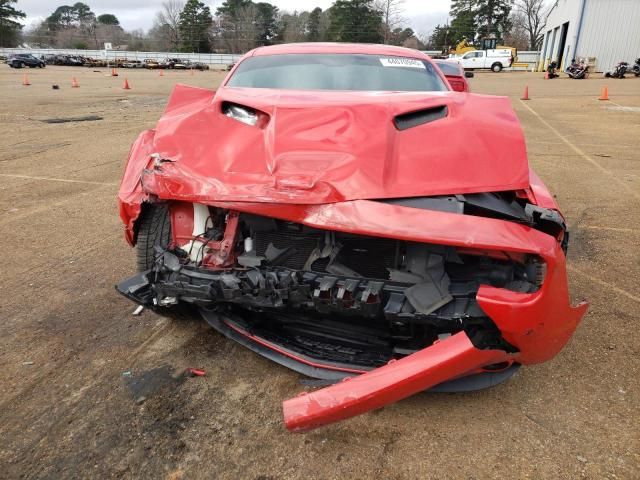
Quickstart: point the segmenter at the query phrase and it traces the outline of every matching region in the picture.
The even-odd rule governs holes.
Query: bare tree
[[[520,26],[528,33],[529,48],[532,50],[538,50],[541,45],[546,19],[547,10],[546,5],[546,0],[516,0],[514,6],[514,10],[516,14],[517,21],[520,22]]]
[[[391,34],[395,29],[400,27],[405,21],[402,15],[404,11],[403,4],[405,0],[375,0],[375,8],[382,13],[382,18],[384,33],[384,43],[388,44],[391,38]]]
[[[179,30],[180,15],[185,5],[179,0],[168,0],[162,3],[162,9],[156,15],[152,31],[154,35],[162,37],[161,40],[171,50],[176,50],[180,43]]]
[[[233,53],[240,53],[245,52],[255,47],[259,31],[258,21],[259,19],[259,13],[256,4],[250,2],[248,5],[239,7],[233,12],[233,15],[222,15],[217,18],[218,25],[216,34],[222,41],[228,52]]]
[[[531,49],[529,43],[529,34],[526,28],[526,17],[519,11],[513,11],[510,16],[510,20],[512,27],[505,33],[503,38],[504,44],[515,48],[518,50],[527,50]]]

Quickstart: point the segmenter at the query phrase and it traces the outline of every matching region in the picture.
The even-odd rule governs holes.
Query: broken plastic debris
[[[137,316],[141,314],[144,310],[144,306],[140,305],[133,311],[133,315]]]
[[[132,372],[129,370],[122,372],[122,376],[125,377],[130,377],[132,376]]]
[[[22,363],[25,367],[26,366],[34,365],[34,362],[32,361],[26,361]]]
[[[193,368],[190,367],[185,370],[185,375],[190,377],[197,376],[205,376],[206,372],[204,370]]]

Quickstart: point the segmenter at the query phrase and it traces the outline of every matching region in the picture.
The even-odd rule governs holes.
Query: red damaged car
[[[480,389],[506,380],[521,365],[549,361],[563,348],[587,309],[587,305],[570,306],[565,264],[569,232],[555,201],[528,164],[522,130],[508,98],[452,92],[443,75],[427,56],[413,50],[389,46],[315,43],[260,47],[241,58],[217,91],[177,85],[155,129],[143,132],[132,146],[119,193],[120,210],[128,242],[137,249],[139,273],[117,285],[118,290],[133,301],[170,317],[198,312],[218,331],[256,352],[309,377],[322,379],[331,385],[283,402],[285,424],[292,431],[303,431],[366,412],[424,390],[457,391]]]

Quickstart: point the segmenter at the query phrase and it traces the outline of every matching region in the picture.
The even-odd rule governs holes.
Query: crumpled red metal
[[[522,132],[507,98],[445,92],[300,92],[263,89],[221,88],[217,91],[177,85],[155,130],[143,131],[132,147],[119,193],[122,216],[129,228],[128,237],[133,240],[132,224],[139,213],[139,204],[151,193],[163,191],[174,200],[206,203],[211,200],[277,203],[320,204],[362,199],[377,199],[524,189],[529,188],[529,172]],[[445,105],[449,111],[445,118],[403,131],[396,130],[393,120],[396,115]],[[262,127],[246,125],[223,114],[223,107],[227,102],[248,107],[264,113],[269,119]]]

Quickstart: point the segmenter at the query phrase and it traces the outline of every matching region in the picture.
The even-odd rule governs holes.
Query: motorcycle
[[[546,77],[544,78],[551,79],[555,78],[559,76],[557,73],[557,63],[556,61],[552,61],[548,66],[547,68]]]
[[[628,62],[620,61],[614,68],[614,70],[605,73],[605,78],[617,78],[621,79],[625,78],[625,74],[627,71],[629,66]]]
[[[588,67],[582,59],[579,63],[574,59],[569,67],[568,66],[565,72],[570,78],[575,79],[583,79],[588,77]]]
[[[640,76],[640,58],[637,58],[633,67],[632,66],[632,70],[633,74],[637,77]]]

